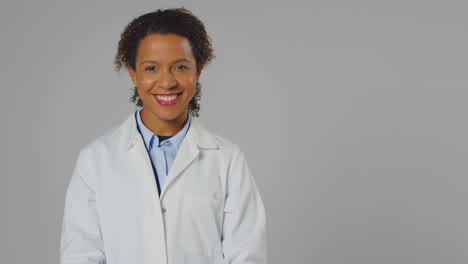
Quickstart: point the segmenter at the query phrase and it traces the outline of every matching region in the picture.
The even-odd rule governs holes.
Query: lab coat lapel
[[[138,131],[136,119],[135,114],[135,110],[125,121],[122,127],[120,141],[120,147],[124,153],[125,158],[132,161],[131,163],[135,168],[136,171],[141,171],[145,178],[151,184],[147,185],[150,186],[155,190],[151,196],[152,200],[158,201],[160,200],[157,192],[156,181],[150,158],[145,146],[144,140]]]
[[[200,152],[200,148],[205,149],[209,149],[218,148],[211,133],[201,124],[197,118],[192,117],[190,126],[181,144],[167,178],[161,194],[158,200],[162,200],[166,192],[182,173],[197,157]],[[137,129],[137,125],[135,117],[135,111],[125,120],[121,134],[120,147],[124,153],[125,152],[132,148],[137,148],[136,150],[141,158],[145,160],[145,173],[149,177],[154,178],[149,157],[144,146],[143,140],[139,134]]]
[[[133,112],[125,121],[122,126],[120,131],[119,148],[123,151],[122,162],[130,166],[129,170],[135,172],[135,177],[143,177],[139,191],[141,196],[143,196],[142,200],[145,210],[143,210],[137,220],[138,224],[146,225],[144,233],[139,234],[145,243],[144,258],[153,263],[157,262],[164,264],[166,263],[166,248],[164,224],[163,218],[161,212],[161,204],[158,196],[155,178],[150,159],[143,140],[137,129],[137,123]]]
[[[145,146],[143,139],[137,137],[134,143],[133,149],[127,153],[127,157],[135,160],[135,170],[139,177],[144,177],[143,184],[141,185],[140,192],[143,197],[141,202],[145,204],[142,208],[146,208],[139,218],[138,222],[145,226],[144,231],[140,234],[145,248],[144,252],[147,263],[157,263],[166,264],[167,255],[164,222],[161,210],[162,208],[156,184],[155,176],[152,168],[150,159]]]
[[[210,133],[204,128],[197,118],[192,117],[190,126],[184,139],[182,142],[172,166],[170,170],[161,194],[160,199],[162,200],[166,192],[177,179],[179,178],[183,171],[189,167],[191,163],[195,161],[200,152],[200,148],[217,148],[216,144],[212,138]]]

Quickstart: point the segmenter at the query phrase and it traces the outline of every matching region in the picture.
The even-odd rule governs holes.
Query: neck
[[[180,115],[176,118],[172,120],[167,120],[161,119],[154,115],[143,107],[140,113],[141,118],[144,125],[150,130],[154,133],[159,136],[172,136],[176,135],[180,131],[181,131],[188,117],[188,111],[185,111]]]

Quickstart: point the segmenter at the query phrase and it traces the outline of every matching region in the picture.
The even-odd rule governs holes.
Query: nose
[[[177,83],[172,74],[170,71],[162,71],[157,81],[158,86],[164,89],[169,89],[175,86],[176,86]]]

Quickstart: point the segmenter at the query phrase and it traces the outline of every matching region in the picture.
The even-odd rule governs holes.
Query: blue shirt
[[[187,132],[190,125],[191,119],[190,114],[188,117],[183,128],[175,135],[168,139],[164,140],[160,143],[158,136],[154,134],[151,130],[146,127],[142,121],[140,114],[142,107],[137,110],[137,114],[136,116],[138,128],[139,128],[145,143],[146,148],[148,152],[152,162],[156,170],[161,190],[162,191],[167,175],[171,167],[176,156],[178,150]]]

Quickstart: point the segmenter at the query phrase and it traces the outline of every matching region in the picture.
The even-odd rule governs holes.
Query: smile
[[[177,96],[178,95],[164,96],[160,95],[156,95],[156,97],[160,100],[168,102],[174,100]]]
[[[179,94],[159,95],[153,95],[153,96],[159,104],[166,106],[174,105],[178,100],[180,96],[178,96],[182,93],[177,93]]]

